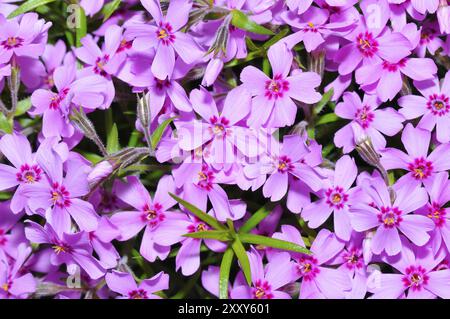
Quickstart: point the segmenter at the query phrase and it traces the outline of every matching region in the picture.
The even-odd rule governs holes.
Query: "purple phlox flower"
[[[303,41],[306,50],[310,52],[317,49],[320,45],[324,43],[327,36],[335,34],[342,34],[350,32],[355,26],[355,21],[350,20],[339,22],[328,22],[329,18],[329,11],[315,7],[310,7],[306,12],[299,16],[292,12],[287,12],[282,15],[285,22],[297,30],[294,34],[290,35],[282,40],[286,44],[288,48],[292,48],[299,42]]]
[[[439,36],[441,35],[438,29],[438,26],[435,21],[425,21],[420,31],[421,32],[420,37],[420,41],[418,45],[415,50],[415,52],[418,56],[422,58],[426,56],[427,50],[430,54],[434,55],[436,51],[440,49],[445,47],[445,43]]]
[[[72,222],[71,216],[81,230],[88,231],[94,231],[98,226],[98,217],[91,203],[90,203],[79,198],[88,194],[90,190],[87,178],[89,169],[88,167],[75,160],[69,160],[64,163],[66,168],[63,172],[63,162],[57,153],[46,145],[38,150],[36,156],[38,164],[46,174],[40,183],[28,184],[23,187],[22,193],[27,199],[27,203],[32,213],[45,216],[48,222],[58,234],[70,231]]]
[[[336,132],[334,139],[335,145],[343,148],[344,153],[350,153],[355,147],[355,140],[360,137],[355,135],[355,131],[352,126],[357,125],[364,134],[371,138],[373,144],[376,150],[382,149],[386,146],[386,141],[382,133],[388,136],[394,136],[403,128],[402,124],[404,120],[403,116],[394,109],[390,107],[382,109],[378,109],[381,102],[375,95],[365,95],[362,101],[360,97],[354,92],[346,92],[343,97],[343,101],[336,106],[335,112],[339,117],[351,120],[353,121]]]
[[[277,253],[264,267],[262,256],[254,249],[247,253],[250,262],[252,285],[234,286],[230,292],[230,297],[233,299],[291,299],[290,295],[282,290],[282,288],[293,281],[294,281],[294,264],[291,260],[290,256],[287,252]]]
[[[262,158],[256,163],[249,165],[244,168],[244,172],[248,178],[256,178],[260,175],[270,175],[265,182],[263,189],[263,193],[265,197],[270,197],[272,201],[277,201],[284,197],[288,190],[289,177],[292,176],[301,180],[314,191],[318,191],[322,186],[322,178],[315,168],[321,161],[321,156],[318,154],[312,154],[302,137],[298,135],[286,135],[283,139],[283,144],[279,147],[273,147],[269,155]],[[316,157],[314,161],[313,156],[319,155],[320,160]],[[309,157],[309,163],[305,160],[310,155],[314,155]]]
[[[388,148],[380,152],[382,156],[381,161],[384,168],[388,170],[397,169],[403,169],[409,172],[401,178],[404,182],[418,185],[432,178],[436,173],[446,171],[450,169],[450,144],[442,144],[438,146],[428,155],[428,150],[430,145],[431,133],[421,128],[414,128],[412,124],[408,123],[402,133],[402,141],[407,153],[395,148]]]
[[[126,57],[126,56],[119,54],[122,47],[122,28],[118,26],[114,25],[108,28],[105,33],[105,40],[102,49],[100,49],[92,37],[93,36],[88,35],[81,40],[82,47],[75,49],[75,53],[78,59],[79,59],[85,63],[85,69],[80,72],[84,76],[98,75],[103,77],[107,80],[106,93],[107,93],[106,100],[101,108],[108,108],[112,101],[115,95],[115,90],[111,76],[116,74],[116,73]]]
[[[17,63],[16,58],[28,58],[37,59],[43,54],[47,40],[47,32],[52,24],[51,22],[46,22],[42,19],[38,19],[38,13],[26,13],[19,18],[7,20],[2,16],[0,16],[0,27],[2,30],[0,37],[0,63],[7,63],[12,62],[14,66]]]
[[[158,299],[162,298],[155,293],[169,288],[169,276],[162,271],[151,278],[142,280],[138,286],[135,281],[135,280],[131,274],[114,270],[106,274],[105,279],[109,288],[120,295],[117,299]]]
[[[107,269],[115,267],[117,263],[120,258],[119,254],[113,245],[112,241],[120,236],[120,232],[118,228],[105,216],[101,216],[98,223],[98,227],[95,231],[89,232],[89,239],[92,246],[94,250],[97,254],[100,262],[103,267]]]
[[[48,222],[44,227],[32,221],[27,221],[28,225],[25,229],[25,233],[28,240],[32,243],[43,245],[50,245],[53,251],[50,257],[51,264],[57,266],[65,263],[68,269],[78,266],[85,270],[88,275],[93,279],[97,279],[105,275],[105,270],[101,265],[99,261],[92,256],[92,248],[89,242],[88,234],[84,232],[72,233],[67,233],[57,234]]]
[[[220,113],[212,95],[203,88],[191,91],[190,97],[194,110],[200,115],[203,121],[176,122],[179,138],[179,147],[185,151],[198,151],[202,148],[205,148],[209,157],[203,152],[203,157],[206,162],[216,168],[220,168],[222,165],[235,163],[235,153],[240,152],[247,156],[256,156],[260,150],[255,130],[249,129],[242,121],[248,114],[250,110],[250,96],[244,88],[239,87],[230,91],[225,99],[222,111]]]
[[[44,64],[45,69],[45,73],[43,77],[42,84],[41,88],[50,90],[54,87],[55,83],[54,84],[53,74],[57,67],[59,67],[62,65],[68,65],[72,64],[76,62],[74,56],[71,52],[67,53],[65,43],[61,39],[54,44],[47,44],[44,52],[41,58]]]
[[[348,242],[350,238],[352,231],[350,223],[349,209],[353,203],[359,203],[360,199],[358,195],[358,188],[352,188],[358,172],[357,167],[353,159],[347,155],[337,160],[333,178],[324,181],[324,188],[320,196],[320,200],[312,203],[304,208],[301,214],[302,218],[308,222],[308,226],[314,229],[322,225],[329,217],[334,212],[334,229],[337,237]]]
[[[398,256],[392,257],[385,257],[384,261],[393,267],[401,273],[388,274],[382,273],[374,281],[374,287],[370,287],[370,291],[374,293],[370,298],[379,299],[389,299],[402,298],[407,294],[406,298],[411,299],[434,299],[438,297],[446,299],[450,297],[450,269],[437,270],[437,267],[444,258],[445,254],[434,255],[430,247],[419,248],[412,245],[403,238],[401,252]]]
[[[0,255],[5,254],[11,256],[15,256],[17,252],[17,247],[22,243],[26,243],[26,238],[24,237],[23,226],[19,221],[23,214],[15,214],[9,209],[10,201],[0,202]]]
[[[41,89],[34,91],[31,97],[31,101],[34,108],[29,113],[32,115],[43,115],[43,126],[42,131],[45,137],[58,136],[71,137],[74,133],[74,128],[70,122],[69,117],[73,108],[78,108],[81,106],[88,109],[94,109],[100,107],[104,104],[105,98],[106,83],[104,79],[98,75],[88,76],[76,79],[76,72],[75,65],[57,67],[53,74],[54,83],[58,92],[56,93],[52,91]]]
[[[450,222],[448,212],[448,208],[444,206],[450,201],[450,183],[448,179],[448,172],[442,172],[434,175],[434,177],[424,181],[425,187],[430,197],[430,201],[426,205],[426,206],[418,210],[417,213],[426,216],[435,222],[435,229],[431,234],[431,239],[430,246],[436,255],[443,244],[450,252]]]
[[[283,42],[272,46],[268,52],[268,56],[272,69],[273,76],[270,78],[260,70],[252,66],[248,66],[243,69],[240,76],[243,86],[253,95],[252,104],[252,108],[247,123],[252,127],[281,127],[293,124],[297,113],[297,107],[292,99],[309,104],[317,103],[321,98],[320,93],[316,92],[315,88],[319,86],[321,82],[320,76],[313,72],[298,72],[288,77],[293,58],[292,53]]]
[[[180,0],[170,1],[166,16],[163,16],[159,2],[154,0],[141,0],[141,3],[154,19],[156,25],[150,24],[137,24],[129,25],[127,29],[128,36],[134,37],[133,46],[137,51],[146,51],[151,48],[155,48],[156,52],[151,68],[152,73],[158,78],[162,80],[171,77],[175,62],[175,51],[182,60],[188,64],[192,64],[201,58],[204,53],[190,35],[179,31],[188,22],[188,16],[192,6],[192,2],[184,0]]]
[[[397,183],[392,187],[395,194],[395,200],[391,202],[391,199],[388,188],[381,178],[374,178],[371,180],[366,180],[361,187],[373,199],[373,204],[359,203],[354,203],[350,209],[351,215],[351,224],[354,229],[359,232],[367,231],[376,228],[376,232],[371,242],[371,248],[373,253],[378,255],[384,251],[390,256],[397,255],[401,250],[400,231],[417,246],[423,246],[429,241],[430,237],[429,232],[433,230],[435,226],[432,220],[422,215],[414,214],[410,213],[424,206],[428,201],[428,197],[424,188],[418,187],[416,183]]]
[[[377,7],[379,15],[376,24],[371,17],[371,10],[376,0],[363,1],[361,5],[365,18],[363,17],[355,30],[345,37],[350,43],[344,45],[337,53],[334,58],[335,62],[339,63],[338,71],[342,75],[346,75],[353,72],[356,69],[364,65],[376,63],[382,61],[386,61],[390,63],[396,63],[408,56],[411,52],[412,46],[408,38],[400,32],[391,32],[391,30],[385,27],[389,16],[389,9],[387,6]]]
[[[215,252],[223,252],[226,248],[226,244],[217,240],[205,239],[205,240],[194,238],[183,237],[184,234],[212,230],[210,226],[203,221],[189,214],[178,213],[172,218],[168,219],[165,223],[160,226],[154,237],[155,242],[163,246],[171,246],[181,241],[181,246],[176,256],[176,270],[181,269],[182,275],[189,276],[195,273],[200,268],[200,250],[202,242],[210,249]],[[208,213],[212,216],[212,211]]]
[[[0,256],[0,299],[24,299],[36,290],[36,281],[31,273],[22,273],[22,266],[31,254],[31,248],[26,246],[25,244],[22,244],[17,247],[17,257],[13,260],[9,261]]]
[[[169,194],[169,192],[175,192],[174,182],[172,176],[164,176],[159,182],[153,199],[138,178],[134,176],[129,176],[126,183],[119,184],[117,188],[117,196],[124,202],[133,207],[133,209],[128,211],[118,212],[111,217],[111,222],[119,229],[121,234],[118,239],[122,241],[128,240],[145,228],[140,248],[140,252],[143,257],[152,262],[157,258],[164,260],[168,255],[170,251],[170,246],[163,246],[156,243],[154,239],[155,233],[158,232],[158,227],[174,214],[176,214],[168,210],[177,203]]]
[[[450,140],[450,72],[447,72],[441,87],[439,84],[439,80],[436,76],[432,81],[426,81],[414,82],[415,86],[423,96],[410,95],[404,96],[399,99],[398,103],[402,108],[399,112],[408,120],[420,117],[422,117],[417,127],[432,131],[436,125],[436,132],[437,140],[442,143],[448,143]]]

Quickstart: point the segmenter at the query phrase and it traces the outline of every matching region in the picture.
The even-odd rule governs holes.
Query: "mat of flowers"
[[[444,0],[109,0],[0,0],[0,298],[110,299],[200,298],[271,299],[450,298],[450,12],[450,1]]]

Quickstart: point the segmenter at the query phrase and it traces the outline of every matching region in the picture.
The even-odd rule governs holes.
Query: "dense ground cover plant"
[[[450,0],[217,0],[79,0],[0,0],[0,298],[258,298],[450,298],[450,223],[448,207],[450,200]]]

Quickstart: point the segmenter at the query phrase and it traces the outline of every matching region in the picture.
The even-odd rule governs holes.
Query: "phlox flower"
[[[17,248],[21,243],[25,243],[26,239],[24,236],[23,228],[23,224],[19,222],[23,214],[15,214],[9,209],[10,204],[8,200],[0,203],[0,256],[3,255],[15,256],[17,252]]]
[[[168,219],[177,217],[178,215],[168,210],[175,205],[176,201],[169,196],[169,192],[175,192],[175,188],[172,176],[166,176],[160,179],[153,199],[137,177],[133,176],[129,176],[126,183],[119,184],[117,188],[117,196],[123,201],[132,207],[132,210],[119,212],[113,215],[110,220],[120,231],[120,236],[118,239],[122,241],[128,240],[145,228],[140,248],[140,252],[143,257],[152,262],[157,258],[164,260],[168,255],[170,251],[170,246],[166,246],[158,245],[154,239],[155,233],[159,231],[158,227]]]
[[[294,280],[294,263],[292,262],[289,254],[285,252],[279,253],[273,257],[264,267],[262,257],[254,248],[253,250],[247,253],[250,264],[252,285],[234,286],[230,293],[230,297],[233,299],[291,299],[290,295],[282,290],[282,288]]]
[[[67,52],[65,43],[61,39],[54,44],[47,44],[44,52],[41,58],[44,65],[45,71],[42,75],[42,89],[46,89],[50,90],[54,87],[55,83],[54,84],[53,74],[57,67],[68,64],[75,63],[75,57],[71,52]]]
[[[363,203],[355,203],[350,209],[351,215],[350,219],[352,227],[359,232],[367,231],[376,228],[376,232],[371,242],[371,249],[374,254],[380,254],[384,251],[390,256],[397,255],[401,250],[400,232],[402,233],[417,246],[423,246],[429,241],[430,237],[429,232],[433,230],[435,226],[432,220],[422,215],[414,214],[410,213],[424,206],[428,201],[428,197],[424,188],[418,186],[414,183],[396,183],[393,188],[395,192],[395,200],[392,202],[387,186],[381,178],[377,177],[370,180],[366,180],[361,187],[371,198],[374,202],[369,204]]]
[[[395,148],[388,148],[380,152],[382,155],[381,162],[384,168],[388,170],[395,169],[403,169],[409,171],[406,175],[401,178],[405,183],[409,183],[419,185],[423,182],[430,180],[436,173],[446,171],[450,169],[450,144],[442,144],[438,146],[428,155],[428,150],[430,145],[431,133],[425,130],[418,128],[414,128],[409,122],[403,131],[401,139],[406,150],[407,154],[400,150]]]
[[[133,47],[139,51],[145,51],[151,48],[155,48],[156,52],[151,68],[152,73],[159,79],[163,80],[171,76],[174,68],[175,60],[175,52],[185,63],[190,64],[201,58],[203,52],[190,35],[179,31],[187,23],[189,12],[192,6],[192,2],[185,0],[180,0],[170,1],[166,16],[163,16],[159,1],[151,0],[141,0],[142,5],[151,15],[155,21],[156,25],[146,24],[138,24],[130,25],[127,30],[128,36],[137,38],[133,42]]]
[[[25,299],[36,290],[36,281],[32,274],[22,272],[22,267],[25,262],[31,253],[31,248],[26,246],[25,244],[22,244],[17,247],[17,255],[15,259],[10,262],[5,258],[0,255],[0,299]]]
[[[162,271],[151,278],[142,280],[138,286],[135,281],[135,280],[131,274],[114,270],[106,274],[105,279],[108,286],[111,290],[119,294],[118,299],[158,299],[162,298],[155,293],[169,288],[169,276]]]
[[[88,234],[84,232],[72,233],[63,233],[58,235],[48,222],[44,227],[32,221],[27,221],[28,226],[25,229],[25,235],[30,242],[42,245],[49,245],[52,249],[52,253],[50,256],[50,263],[53,265],[58,266],[65,263],[69,269],[73,269],[74,266],[80,266],[93,279],[97,279],[104,276],[105,272],[99,261],[92,256],[92,248],[88,239]]]
[[[120,232],[118,228],[105,216],[101,216],[98,222],[98,228],[88,234],[89,239],[92,246],[97,255],[102,266],[107,269],[112,268],[116,266],[120,257],[120,256],[116,249],[112,243],[112,241],[120,236]]]
[[[268,149],[268,154],[262,157],[255,163],[248,165],[244,168],[244,174],[249,178],[256,178],[262,175],[269,175],[263,187],[263,196],[270,197],[272,201],[277,201],[284,197],[288,191],[289,179],[291,176],[302,181],[314,191],[318,191],[322,186],[322,177],[315,169],[321,162],[321,154],[310,150],[301,136],[297,135],[286,135],[283,139],[283,143],[280,145],[274,141],[275,146]]]
[[[353,159],[347,155],[339,159],[336,163],[333,178],[324,181],[324,189],[321,193],[320,200],[316,201],[305,207],[301,213],[302,218],[308,222],[308,226],[312,228],[316,228],[322,225],[329,217],[334,212],[334,229],[337,237],[348,242],[352,232],[352,228],[350,224],[349,207],[355,202],[359,202],[358,188],[351,188],[356,178],[358,170]]]
[[[391,265],[401,273],[387,274],[383,273],[379,274],[379,278],[374,281],[375,285],[371,289],[373,299],[392,299],[401,297],[405,297],[409,299],[434,299],[438,297],[446,299],[450,298],[450,269],[446,269],[440,270],[436,268],[446,255],[441,254],[435,257],[430,247],[419,248],[414,246],[403,240],[401,253],[397,256],[384,258],[384,261]]]
[[[437,140],[442,143],[446,143],[450,142],[450,72],[447,72],[441,87],[439,84],[439,80],[436,76],[432,81],[426,81],[414,82],[415,86],[423,96],[411,95],[404,96],[399,99],[398,103],[402,108],[399,112],[408,120],[421,117],[418,127],[431,131],[436,127],[436,132]]]
[[[393,136],[399,132],[403,127],[402,123],[405,119],[395,109],[391,108],[378,109],[381,102],[375,95],[365,95],[363,100],[354,92],[346,92],[343,97],[343,101],[336,106],[335,113],[340,117],[353,121],[337,131],[334,137],[334,142],[336,146],[343,147],[344,153],[350,153],[355,147],[355,139],[359,138],[355,134],[352,125],[356,125],[362,130],[364,134],[370,137],[375,149],[382,149],[386,146],[386,141],[382,133],[388,136]]]
[[[314,89],[320,85],[321,79],[319,75],[313,72],[301,72],[288,76],[290,71],[293,58],[292,52],[288,49],[284,43],[279,43],[272,46],[268,52],[268,56],[272,69],[272,78],[270,78],[260,70],[253,66],[248,66],[243,69],[240,76],[243,87],[247,89],[253,95],[252,104],[252,108],[247,123],[252,127],[281,127],[293,124],[297,113],[297,107],[292,99],[302,102],[310,104],[316,103],[321,99],[321,95]]]
[[[57,67],[53,74],[53,79],[58,93],[49,90],[41,89],[34,91],[31,97],[31,101],[34,108],[30,112],[31,115],[43,115],[43,123],[42,132],[45,137],[58,136],[69,137],[74,134],[74,128],[71,123],[69,117],[73,108],[78,108],[81,106],[88,109],[93,109],[101,107],[105,101],[105,97],[104,93],[106,89],[105,79],[97,75],[89,76],[76,79],[76,72],[75,65]]]

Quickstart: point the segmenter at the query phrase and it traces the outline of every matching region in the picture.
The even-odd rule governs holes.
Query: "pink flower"
[[[280,43],[271,47],[268,52],[268,57],[272,68],[273,76],[271,79],[260,70],[252,66],[247,66],[241,73],[240,77],[244,87],[254,96],[252,100],[252,108],[247,123],[252,127],[281,127],[293,124],[297,113],[297,107],[292,99],[305,103],[312,104],[318,102],[322,96],[313,89],[320,85],[321,80],[318,74],[311,72],[297,73],[294,75],[288,76],[293,59],[291,51],[287,49],[286,44]]]
[[[131,274],[114,270],[111,272],[106,274],[105,279],[109,288],[120,295],[117,299],[159,299],[162,298],[155,294],[155,293],[169,288],[169,276],[162,271],[151,278],[142,280],[138,286],[135,281],[135,280]]]

